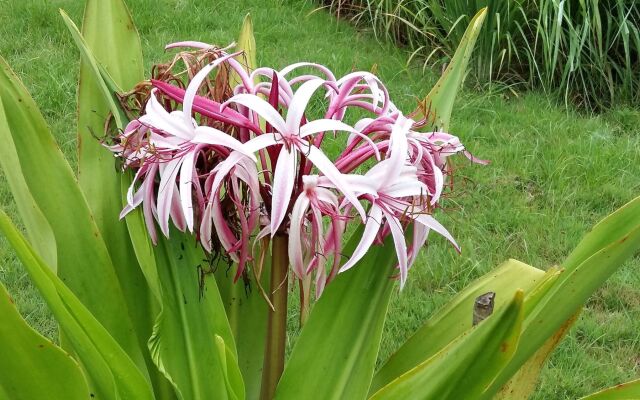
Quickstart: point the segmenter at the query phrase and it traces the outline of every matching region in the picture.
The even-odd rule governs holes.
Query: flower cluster
[[[432,229],[457,246],[448,231],[430,215],[441,197],[447,171],[447,157],[461,151],[474,161],[456,137],[442,132],[423,133],[416,130],[425,121],[414,121],[396,108],[380,79],[370,72],[354,72],[337,79],[327,67],[311,63],[297,63],[280,70],[260,67],[248,73],[236,59],[239,53],[228,54],[223,50],[199,42],[182,42],[167,47],[194,47],[199,50],[183,54],[206,56],[212,61],[191,72],[185,82],[177,80],[152,80],[150,95],[142,113],[127,126],[110,148],[135,175],[122,216],[141,205],[151,239],[157,241],[157,226],[163,235],[168,236],[170,219],[178,229],[194,232],[205,250],[224,252],[238,265],[236,278],[241,276],[247,264],[256,260],[255,245],[275,235],[288,234],[288,252],[293,273],[300,279],[315,278],[316,295],[339,273],[354,266],[372,246],[391,234],[397,255],[400,283],[404,286],[408,270]],[[365,224],[358,244],[348,259],[342,253],[343,236],[350,224]],[[211,86],[225,86],[227,95],[222,99],[211,96]],[[407,243],[405,229],[412,224],[412,234]],[[232,73],[238,83],[230,86]]]

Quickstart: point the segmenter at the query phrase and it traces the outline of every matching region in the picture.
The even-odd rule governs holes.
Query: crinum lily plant
[[[197,50],[179,52],[173,64],[134,94],[139,104],[145,104],[110,147],[125,168],[136,172],[121,217],[141,206],[152,242],[157,243],[158,230],[169,238],[171,221],[178,230],[195,233],[202,247],[214,257],[223,254],[235,267],[234,280],[250,281],[251,274],[259,283],[265,255],[273,241],[271,269],[274,277],[266,300],[270,303],[270,335],[267,358],[283,367],[286,313],[276,313],[274,303],[286,310],[289,266],[299,284],[302,324],[309,314],[310,291],[314,288],[316,298],[337,275],[356,265],[372,247],[383,243],[388,235],[393,241],[400,287],[405,284],[409,269],[432,229],[458,247],[451,235],[431,214],[438,205],[448,173],[447,157],[461,152],[476,162],[455,136],[441,132],[418,132],[430,120],[406,117],[392,102],[387,89],[378,77],[369,72],[353,72],[339,78],[325,65],[303,62],[279,70],[263,67],[248,71],[240,53],[229,53],[212,45],[196,42],[179,42],[166,48],[193,47]],[[357,244],[349,256],[343,253],[343,237],[356,229],[350,226],[363,225]],[[409,226],[413,231],[408,244],[404,230]],[[183,71],[173,74],[176,64],[184,65]]]
[[[532,393],[543,362],[575,319],[585,301],[640,245],[640,197],[596,225],[560,266],[542,270],[514,260],[507,261],[454,296],[386,360],[377,360],[388,305],[395,286],[404,286],[410,268],[432,230],[459,248],[447,230],[432,216],[447,193],[453,168],[450,156],[462,152],[472,163],[486,163],[471,156],[456,137],[446,133],[455,98],[486,10],[472,18],[464,38],[442,77],[413,113],[399,111],[381,80],[370,72],[353,72],[339,78],[321,64],[301,63],[282,68],[257,68],[250,19],[246,19],[237,47],[224,49],[195,41],[171,44],[172,61],[154,66],[150,80],[143,75],[140,40],[122,0],[87,0],[81,33],[65,13],[64,20],[82,56],[78,94],[78,174],[66,162],[37,107],[8,65],[0,57],[0,161],[24,227],[24,236],[0,210],[0,228],[49,307],[60,328],[60,347],[39,334],[22,320],[4,287],[0,284],[0,398],[85,400],[89,398],[151,400],[274,399],[524,399]],[[288,312],[298,305],[286,295],[298,289],[302,327],[290,340],[291,350],[285,362]],[[640,382],[633,382],[590,397],[594,399],[639,398]],[[477,299],[492,299],[493,310],[476,319]]]

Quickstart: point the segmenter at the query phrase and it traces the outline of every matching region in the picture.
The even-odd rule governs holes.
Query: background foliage
[[[463,246],[463,256],[456,255],[444,241],[435,238],[413,271],[405,292],[394,296],[383,339],[382,360],[457,290],[510,256],[530,261],[533,265],[547,267],[562,260],[590,225],[635,196],[640,188],[639,135],[640,115],[634,110],[619,107],[592,119],[556,110],[543,96],[532,93],[518,98],[501,95],[465,93],[457,103],[452,128],[477,155],[494,160],[490,167],[470,167],[460,159],[456,190],[445,203],[447,213],[441,216]],[[142,0],[129,2],[143,41],[147,66],[164,58],[160,49],[171,40],[192,38],[221,43],[232,42],[247,10],[252,11],[259,51],[258,63],[279,66],[303,59],[325,63],[341,74],[353,69],[377,69],[403,108],[411,109],[415,101],[408,93],[424,93],[437,78],[411,62],[407,66],[404,54],[388,45],[379,45],[367,35],[358,33],[346,23],[333,24],[330,15],[312,12],[311,3],[301,8],[299,2],[260,1],[213,2],[201,0],[190,4],[179,1],[164,1],[154,8]],[[640,328],[640,261],[637,257],[623,269],[591,300],[585,313],[547,366],[537,398],[573,398],[640,375]],[[75,151],[75,87],[78,55],[57,12],[58,6],[67,9],[75,20],[81,19],[81,3],[70,1],[4,1],[0,11],[0,51],[20,75],[42,109],[66,155],[73,158]],[[0,276],[31,323],[52,337],[56,331],[52,321],[3,238],[0,242]],[[3,208],[15,211],[4,180],[0,185],[0,201]],[[291,331],[296,332],[296,318],[292,314]]]
[[[475,65],[473,71],[480,82],[526,83],[528,88],[540,88],[549,93],[555,93],[566,102],[592,109],[600,109],[616,103],[640,104],[640,8],[634,0],[404,0],[324,0],[324,4],[335,13],[373,31],[375,35],[405,46],[428,66],[437,65],[448,62],[469,20],[479,8],[488,6],[489,13],[474,53]]]

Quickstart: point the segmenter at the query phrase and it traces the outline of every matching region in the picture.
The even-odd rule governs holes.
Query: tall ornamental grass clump
[[[26,325],[2,284],[0,290],[0,398],[15,400],[52,399],[210,400],[217,399],[501,399],[529,397],[544,361],[573,322],[588,297],[640,247],[640,198],[631,201],[594,227],[560,266],[543,270],[511,259],[465,288],[377,368],[377,357],[391,293],[409,279],[410,267],[432,231],[457,244],[435,217],[445,185],[451,183],[448,158],[462,152],[471,162],[486,163],[468,154],[458,139],[445,132],[485,10],[474,16],[444,76],[412,113],[403,114],[380,79],[370,72],[353,72],[337,78],[327,66],[303,61],[280,69],[257,66],[251,20],[247,17],[237,45],[220,47],[196,41],[175,42],[166,47],[175,54],[144,78],[139,38],[123,1],[87,0],[81,32],[63,11],[63,19],[82,56],[78,94],[78,174],[70,168],[32,98],[2,57],[0,62],[0,160],[24,226],[25,235],[0,210],[0,231],[13,248],[59,324],[59,347]],[[301,294],[300,334],[286,359],[288,296],[294,284]],[[640,393],[640,382],[632,382],[590,397],[595,400],[632,398]],[[346,136],[344,150],[338,155],[324,151],[340,135]]]
[[[640,8],[634,0],[559,0],[451,1],[435,0],[397,1],[375,0],[324,0],[324,5],[339,16],[350,19],[362,27],[370,27],[377,36],[407,47],[414,57],[419,57],[426,67],[448,63],[469,19],[482,7],[488,7],[486,23],[479,36],[471,71],[482,82],[500,81],[507,84],[524,83],[530,88],[540,88],[580,107],[594,110],[621,103],[640,104]]]

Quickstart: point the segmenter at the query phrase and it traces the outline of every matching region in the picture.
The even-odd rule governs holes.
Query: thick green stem
[[[288,253],[288,236],[277,233],[272,240],[272,264],[270,284],[270,300],[273,305],[274,309],[269,311],[265,352],[262,376],[261,400],[269,400],[273,399],[278,382],[284,369],[284,364],[286,337],[287,307],[288,285],[287,274],[289,266]]]

